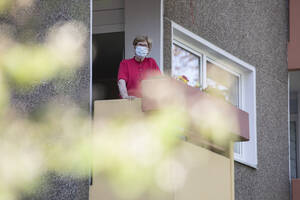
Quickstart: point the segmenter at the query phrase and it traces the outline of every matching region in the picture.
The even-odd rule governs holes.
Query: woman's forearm
[[[128,94],[125,80],[121,79],[118,81],[118,86],[120,94],[123,99],[127,99],[128,98]]]

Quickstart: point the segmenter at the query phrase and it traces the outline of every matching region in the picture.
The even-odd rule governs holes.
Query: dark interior
[[[124,57],[124,32],[117,32],[114,33],[93,34],[93,68],[92,82],[93,84],[93,100],[118,99],[119,95],[117,83],[118,68],[120,63]]]

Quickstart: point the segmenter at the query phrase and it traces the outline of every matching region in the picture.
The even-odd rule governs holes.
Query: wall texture
[[[235,162],[235,196],[237,200],[269,199],[276,200],[289,200],[289,165],[288,142],[288,83],[287,60],[288,18],[288,1],[282,0],[251,0],[247,1],[231,0],[164,0],[164,68],[170,69],[171,58],[170,39],[171,34],[170,25],[170,21],[174,21],[184,27],[235,56],[256,67],[257,73],[256,79],[257,101],[257,134],[258,168],[254,169]]]
[[[76,20],[84,23],[89,31],[90,21],[90,4],[88,0],[37,0],[33,7],[21,11],[14,17],[4,15],[0,17],[0,22],[13,25],[14,29],[14,34],[19,42],[37,42],[44,40],[46,31],[55,24],[59,22],[65,22],[71,20]],[[26,112],[31,112],[44,103],[59,95],[72,99],[82,108],[88,111],[89,107],[89,84],[90,80],[89,57],[89,39],[86,42],[86,62],[76,71],[71,73],[68,78],[60,79],[42,83],[26,94],[17,92],[13,95],[12,100],[14,106],[20,111]],[[88,191],[89,183],[88,178],[84,179],[80,179],[72,177],[64,177],[51,172],[43,177],[42,183],[39,188],[35,191],[34,195],[29,197],[24,197],[24,199],[63,200],[75,200],[88,199]],[[63,104],[67,104],[67,102],[60,102]]]

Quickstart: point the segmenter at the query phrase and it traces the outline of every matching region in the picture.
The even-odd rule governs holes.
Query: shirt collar
[[[146,61],[147,57],[146,56],[142,62],[138,62],[135,58],[135,55],[132,59],[135,61],[133,62],[139,63],[137,64],[144,63]]]

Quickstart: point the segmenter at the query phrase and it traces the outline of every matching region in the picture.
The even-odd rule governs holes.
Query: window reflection
[[[239,77],[225,70],[224,70],[211,62],[207,61],[207,86],[216,89],[224,96],[226,100],[237,107],[239,107]]]
[[[173,62],[172,71],[172,76],[176,78],[180,77],[181,76],[185,76],[188,80],[188,85],[192,86],[193,87],[200,87],[200,57],[174,44],[173,47],[173,57],[172,64]]]

